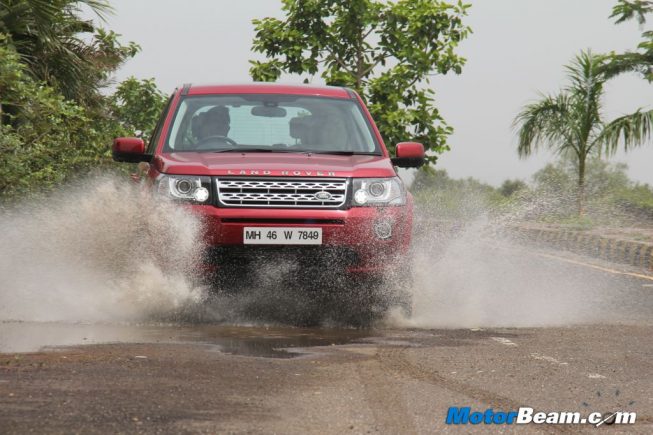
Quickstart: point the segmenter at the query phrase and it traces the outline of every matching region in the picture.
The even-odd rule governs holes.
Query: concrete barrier
[[[559,227],[525,223],[514,223],[506,225],[482,225],[474,230],[479,231],[478,236],[487,238],[506,237],[514,240],[538,244],[551,248],[560,249],[612,262],[630,265],[653,273],[653,243],[624,240],[614,237],[603,236],[582,231]],[[428,234],[437,237],[449,238],[460,232],[465,231],[469,226],[463,221],[430,218],[422,216],[415,218],[414,237],[418,238]]]
[[[526,241],[538,243],[543,245],[606,260],[612,262],[627,264],[653,272],[653,244],[642,242],[624,240],[560,228],[547,228],[529,227],[518,225],[511,225],[509,233],[514,237]]]

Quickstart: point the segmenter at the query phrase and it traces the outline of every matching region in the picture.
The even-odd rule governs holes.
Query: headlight
[[[405,205],[406,201],[406,193],[402,181],[397,177],[391,178],[353,178],[353,206],[374,206],[397,205]]]
[[[190,201],[200,203],[207,203],[210,198],[210,188],[211,184],[210,177],[175,175],[171,175],[161,174],[157,179],[157,192],[172,199]]]

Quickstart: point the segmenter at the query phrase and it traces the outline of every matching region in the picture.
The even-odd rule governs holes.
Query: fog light
[[[366,203],[368,199],[367,192],[362,189],[357,190],[354,195],[354,200],[357,204],[362,205]]]
[[[200,187],[195,190],[194,195],[195,200],[199,202],[204,202],[208,199],[209,195],[209,190],[204,187]]]
[[[380,239],[389,239],[392,235],[392,226],[390,222],[386,220],[382,220],[374,223],[374,231],[376,235]]]

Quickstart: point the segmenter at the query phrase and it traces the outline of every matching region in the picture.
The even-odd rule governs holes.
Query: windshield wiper
[[[210,152],[216,153],[231,152],[241,152],[245,153],[250,152],[295,152],[293,151],[286,150],[275,148],[229,148],[225,149],[221,149]]]
[[[304,153],[311,154],[321,154],[342,155],[379,155],[376,153],[363,152],[349,151],[339,151],[335,150],[333,151],[303,151]]]
[[[213,153],[240,152],[245,153],[249,152],[286,153],[294,153],[310,155],[313,154],[340,155],[380,155],[376,153],[337,150],[329,151],[300,150],[285,149],[279,148],[265,148],[228,148],[211,151]]]

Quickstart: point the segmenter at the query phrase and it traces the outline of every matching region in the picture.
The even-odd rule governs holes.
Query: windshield
[[[382,154],[358,103],[352,100],[291,95],[226,94],[210,96],[185,96],[179,104],[165,147],[166,152],[248,152],[301,152],[347,154]]]

